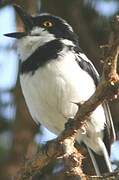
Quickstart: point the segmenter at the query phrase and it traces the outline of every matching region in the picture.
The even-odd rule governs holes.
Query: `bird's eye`
[[[52,27],[53,25],[54,24],[50,21],[44,21],[43,24],[44,27]]]

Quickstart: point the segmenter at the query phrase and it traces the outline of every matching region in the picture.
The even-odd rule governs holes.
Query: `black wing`
[[[86,56],[82,51],[80,48],[76,48],[75,46],[74,50],[76,54],[76,60],[82,69],[88,73],[93,79],[96,86],[98,85],[99,81],[100,80],[99,75],[97,71],[92,63]]]
[[[107,101],[106,101],[102,104],[104,109],[106,119],[106,123],[104,131],[104,139],[103,139],[107,149],[110,155],[110,145],[115,139],[115,132],[113,123],[110,111],[109,106]],[[74,50],[76,54],[76,60],[82,69],[86,71],[93,79],[96,86],[98,85],[100,78],[98,73],[91,61],[85,56],[81,50],[76,48],[76,50],[74,47]]]
[[[109,155],[110,153],[110,147],[111,143],[115,141],[116,140],[116,136],[113,122],[109,106],[107,101],[106,100],[103,104],[103,106],[105,114],[106,120],[106,124],[104,134],[104,141],[107,148]]]

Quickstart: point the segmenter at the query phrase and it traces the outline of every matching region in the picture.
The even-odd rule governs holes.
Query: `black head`
[[[5,34],[6,36],[15,38],[20,39],[25,36],[40,36],[40,29],[42,29],[42,31],[46,31],[50,34],[53,34],[55,37],[61,39],[59,38],[67,39],[73,41],[76,45],[78,42],[77,37],[75,33],[73,31],[72,27],[64,20],[56,16],[54,16],[50,14],[41,14],[38,16],[34,16],[34,17],[30,15],[21,8],[20,6],[14,5],[15,10],[16,10],[24,24],[24,32],[17,32],[6,34]]]

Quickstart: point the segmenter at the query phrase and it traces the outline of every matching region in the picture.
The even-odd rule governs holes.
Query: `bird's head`
[[[78,43],[77,37],[72,28],[66,21],[61,18],[50,14],[44,13],[37,16],[33,16],[29,15],[26,11],[19,6],[18,5],[14,5],[14,7],[16,11],[20,17],[24,25],[24,31],[22,32],[16,32],[5,34],[5,36],[6,36],[18,39],[21,51],[23,52],[24,49],[26,49],[26,52],[33,49],[33,51],[39,46],[41,46],[48,42],[56,39],[60,39],[61,40],[65,43],[71,45],[69,44],[74,44]]]
[[[66,21],[59,17],[46,13],[41,14],[37,16],[32,16],[30,15],[19,6],[18,5],[14,5],[14,7],[16,11],[19,15],[24,25],[24,32],[15,32],[6,34],[4,35],[10,37],[20,39],[26,36],[41,36],[45,35],[46,38],[46,35],[51,35],[55,37],[53,38],[60,38],[70,40],[75,42],[77,37],[76,36],[74,33],[72,28]]]

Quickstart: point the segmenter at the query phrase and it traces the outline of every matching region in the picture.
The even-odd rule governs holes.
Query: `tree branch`
[[[81,168],[81,165],[83,157],[82,156],[74,147],[75,136],[78,130],[81,129],[83,130],[85,127],[85,123],[88,116],[95,110],[97,106],[101,104],[106,100],[112,99],[119,94],[119,77],[117,73],[117,60],[119,52],[119,38],[117,35],[119,32],[119,17],[117,16],[113,22],[113,27],[115,27],[113,33],[113,41],[110,43],[104,58],[104,62],[103,74],[99,84],[95,92],[90,99],[83,104],[78,111],[76,115],[74,120],[69,122],[69,126],[66,126],[64,131],[59,135],[59,137],[52,141],[47,143],[43,150],[38,153],[32,160],[27,160],[15,178],[17,180],[21,180],[28,179],[33,176],[36,172],[41,172],[43,167],[44,167],[50,163],[50,162],[59,157],[65,158],[66,163],[66,176],[69,176],[68,177],[73,175],[72,180],[75,180],[77,177],[85,179],[89,179],[94,178],[94,177],[89,177],[84,175]],[[110,178],[114,176],[115,175],[119,177],[119,172],[115,172],[104,176],[99,177],[95,177],[96,178],[94,179]]]

